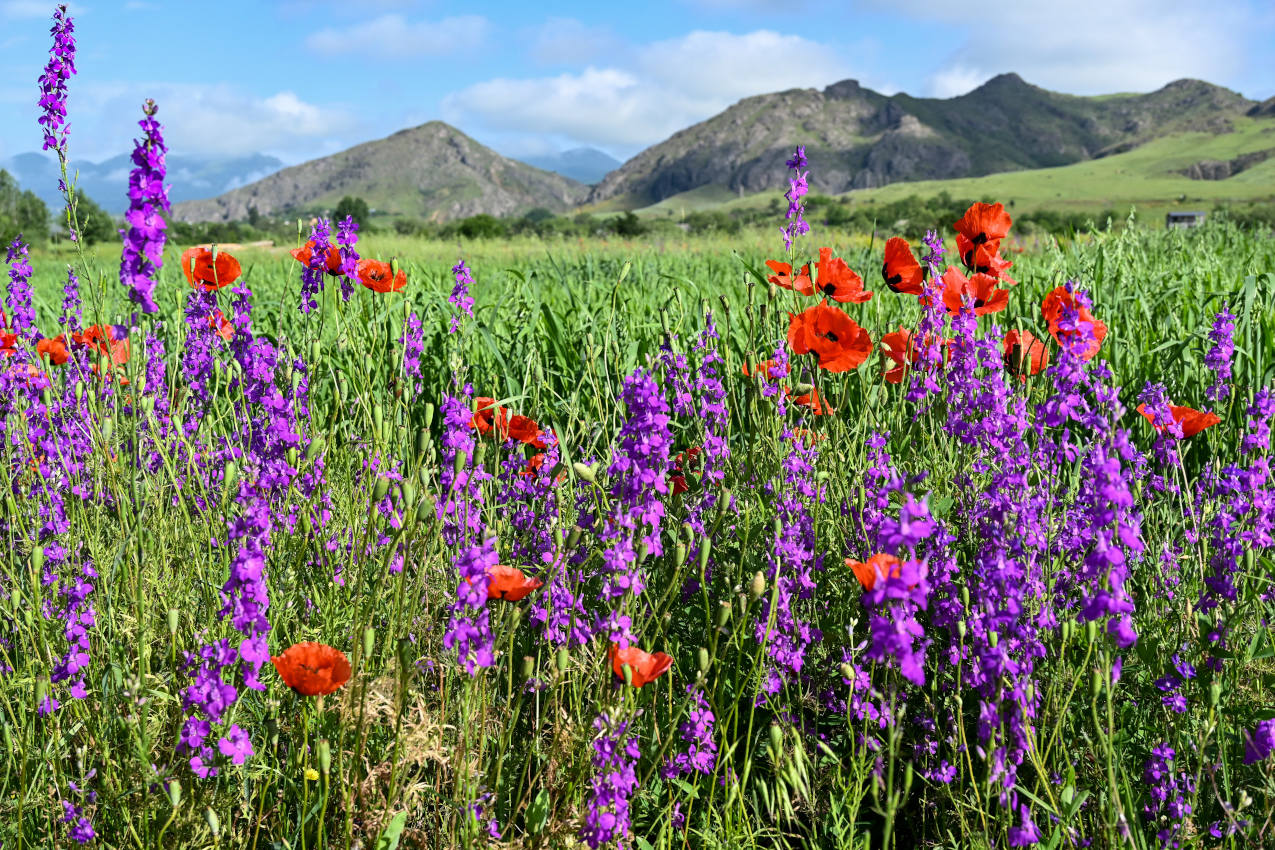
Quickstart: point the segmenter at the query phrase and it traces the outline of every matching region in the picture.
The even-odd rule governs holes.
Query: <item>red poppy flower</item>
[[[224,251],[218,251],[214,262],[212,251],[207,248],[193,247],[186,250],[181,257],[182,270],[191,286],[200,285],[206,290],[220,289],[235,282],[241,274],[241,265],[234,256]]]
[[[1064,287],[1058,287],[1046,296],[1042,304],[1042,314],[1046,321],[1051,335],[1060,346],[1076,331],[1061,329],[1060,324],[1064,309],[1076,310],[1080,321],[1092,324],[1094,337],[1084,351],[1080,353],[1082,359],[1088,361],[1097,354],[1108,332],[1107,326],[1091,314],[1087,308],[1077,303],[1072,293]]]
[[[542,586],[543,582],[536,578],[527,576],[519,569],[507,566],[496,565],[488,568],[486,572],[489,579],[488,586],[488,599],[502,599],[513,602],[519,601],[535,590]]]
[[[545,453],[540,452],[528,459],[521,472],[522,476],[530,476],[534,474],[542,467],[545,461],[546,457]]]
[[[798,437],[805,441],[807,445],[812,445],[816,443],[826,441],[827,439],[827,434],[821,433],[817,433],[808,429],[801,428],[793,429],[794,436]]]
[[[503,436],[508,434],[509,424],[509,416],[507,408],[495,404],[495,399],[488,397],[477,397],[475,401],[475,413],[471,419],[471,427],[484,436],[491,432],[494,424],[498,433]]]
[[[692,446],[676,456],[673,465],[673,472],[669,475],[673,486],[672,493],[675,495],[686,492],[690,489],[684,473],[695,471],[698,466],[698,457],[703,450],[698,446]]]
[[[508,439],[513,439],[540,449],[545,449],[546,445],[542,437],[543,433],[534,420],[522,415],[515,415],[508,420],[508,424],[502,436]]]
[[[0,332],[0,356],[7,358],[12,357],[16,352],[17,335],[6,330]]]
[[[406,276],[405,271],[400,269],[395,276],[389,263],[368,259],[362,259],[358,262],[357,271],[359,280],[366,287],[379,293],[398,292],[406,286]]]
[[[1005,211],[1003,204],[974,203],[968,208],[963,217],[953,224],[956,231],[967,238],[975,246],[994,242],[999,245],[1000,240],[1006,237],[1012,225],[1012,219]]]
[[[949,266],[942,277],[944,306],[951,315],[958,315],[966,300],[971,301],[976,316],[1003,311],[1008,306],[1008,290],[997,289],[997,280],[986,274],[975,274],[967,279],[955,266]]]
[[[338,246],[329,245],[326,254],[325,270],[329,276],[340,276],[342,272],[342,260]],[[308,268],[315,245],[314,240],[309,240],[303,247],[290,250],[292,257]]]
[[[897,578],[900,574],[900,561],[896,556],[882,553],[871,556],[867,562],[858,562],[848,558],[844,560],[846,565],[852,570],[866,591],[872,590],[879,578],[892,577]]]
[[[787,391],[787,396],[793,404],[810,409],[815,416],[830,415],[836,411],[826,404],[826,400],[816,388],[809,393],[794,396],[791,391]]]
[[[1221,420],[1217,415],[1211,412],[1204,412],[1183,406],[1169,405],[1169,409],[1175,422],[1181,427],[1183,439],[1189,438],[1214,425],[1218,424]],[[1153,425],[1158,432],[1162,432],[1165,426],[1157,425],[1155,421],[1155,415],[1147,409],[1145,404],[1141,404],[1135,409]]]
[[[810,275],[810,267],[809,263],[802,267],[797,277],[793,278],[791,264],[770,260],[766,260],[766,264],[775,274],[768,277],[768,282],[785,289],[794,290],[803,295],[814,295],[814,287]]]
[[[1047,345],[1028,331],[1011,330],[1006,335],[1003,342],[1003,356],[1006,367],[1012,374],[1019,375],[1024,381],[1027,374],[1036,375],[1048,366],[1050,357]]]
[[[636,647],[619,648],[617,644],[611,644],[608,653],[615,676],[623,682],[624,678],[623,666],[628,665],[631,671],[631,682],[634,687],[640,688],[658,678],[670,668],[673,660],[670,656],[662,652],[648,653]]]
[[[745,376],[754,377],[752,376],[763,377],[769,380],[776,380],[786,376],[786,373],[779,375],[772,376],[772,370],[776,370],[780,367],[774,359],[768,359],[756,364],[751,374],[747,362],[742,365],[742,371]]]
[[[886,242],[882,275],[887,286],[896,293],[919,295],[923,294],[923,284],[928,274],[928,268],[922,266],[917,260],[908,242],[900,237],[893,237]]]
[[[848,266],[842,258],[832,258],[830,248],[820,248],[817,266],[817,275],[816,289],[828,297],[840,303],[864,303],[871,299],[873,292],[864,290],[862,278]]]
[[[880,341],[880,351],[894,363],[893,367],[884,373],[884,378],[887,382],[897,384],[902,382],[907,372],[919,358],[920,352],[912,343],[911,334],[902,327],[898,330],[884,335]]]
[[[224,315],[219,309],[214,309],[214,313],[208,317],[208,321],[222,339],[228,342],[233,338],[235,331],[233,324]]]
[[[795,354],[802,355],[813,352],[818,356],[819,367],[835,373],[848,371],[861,365],[871,353],[872,343],[869,334],[840,309],[828,305],[826,300],[798,314],[790,314],[788,341]]]
[[[301,696],[311,696],[331,694],[349,680],[352,670],[347,657],[340,651],[330,646],[315,642],[303,642],[291,646],[280,656],[270,658],[285,683]]]
[[[50,360],[53,365],[63,365],[69,360],[69,350],[67,346],[65,335],[50,339],[43,339],[38,342],[36,349],[39,357]]]
[[[112,365],[121,365],[128,361],[130,352],[126,329],[116,325],[94,325],[72,334],[72,340],[75,344],[88,346],[101,355],[109,355]]]
[[[991,242],[980,245],[976,245],[962,234],[958,234],[956,241],[958,253],[965,267],[972,272],[986,274],[1000,281],[1013,285],[1018,282],[1008,275],[1008,269],[1014,264],[999,255],[999,242]]]

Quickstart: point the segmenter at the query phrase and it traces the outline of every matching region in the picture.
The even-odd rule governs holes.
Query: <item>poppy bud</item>
[[[226,463],[224,467],[224,478],[223,480],[224,490],[229,493],[237,489],[238,481],[238,471],[236,462],[232,460]]]
[[[965,620],[962,619],[957,622],[958,637],[963,640],[966,634],[967,630],[967,626]]]
[[[374,628],[368,626],[363,633],[363,657],[365,659],[371,656],[375,646],[376,633]]]
[[[454,458],[453,467],[453,476],[455,477],[459,476],[462,469],[464,468],[466,460],[465,455],[461,452],[457,452]]]
[[[47,696],[49,681],[47,677],[43,676],[38,676],[35,681],[34,690],[34,704],[37,708],[43,704]]]
[[[1097,638],[1097,625],[1096,621],[1090,620],[1085,624],[1086,636],[1087,642],[1091,644],[1095,642]]]
[[[523,613],[521,608],[514,608],[511,614],[511,630],[516,630],[520,623]]]
[[[1221,692],[1221,683],[1215,681],[1210,685],[1209,696],[1209,706],[1216,708],[1220,702]]]
[[[580,462],[576,462],[571,465],[573,469],[579,477],[590,483],[596,483],[596,473],[595,466],[589,466]]]
[[[373,432],[377,439],[380,439],[383,431],[384,419],[384,409],[382,404],[378,402],[373,405],[372,412],[372,416]]]
[[[473,467],[478,470],[484,466],[487,443],[481,442],[477,444],[473,454]]]
[[[765,577],[761,571],[757,571],[752,578],[749,588],[750,597],[754,600],[759,599],[766,589],[766,582]]]
[[[633,680],[633,671],[631,665],[625,662],[622,667],[623,678],[626,686],[632,686]]]
[[[35,573],[42,574],[45,561],[45,556],[43,547],[36,546],[32,551],[31,556],[32,567]]]
[[[11,725],[6,721],[3,726],[3,739],[6,752],[10,752],[14,749],[12,729]]]
[[[778,297],[779,293],[779,289],[777,285],[773,284],[768,285],[768,298],[772,300]]]
[[[729,604],[723,602],[719,604],[717,616],[717,624],[718,628],[725,628],[730,619],[731,613],[731,609]]]
[[[724,312],[729,316],[730,310],[729,302],[725,294],[719,294],[719,299],[722,306]]]
[[[555,666],[558,672],[565,672],[569,663],[569,651],[564,647],[557,649],[555,660]]]
[[[710,658],[708,650],[701,646],[697,651],[697,667],[701,673],[707,673],[710,662]]]
[[[998,644],[998,633],[994,630],[989,632],[988,639],[989,637],[989,644],[992,649],[997,648]]]
[[[429,433],[428,426],[417,431],[415,436],[414,451],[415,456],[418,460],[424,455],[426,446],[429,440]]]
[[[167,613],[167,623],[170,636],[175,636],[177,632],[179,624],[179,611],[176,609],[169,609]]]
[[[318,740],[317,748],[318,758],[321,772],[323,776],[329,776],[331,767],[331,753],[330,742],[325,738]]]
[[[397,257],[391,257],[390,263],[391,273],[391,277],[397,277],[398,274],[401,267]]]
[[[853,668],[849,663],[843,662],[839,668],[842,678],[848,680],[853,680],[855,677]]]
[[[316,435],[311,441],[306,450],[305,456],[306,462],[312,462],[316,456],[322,452],[326,441],[322,435]]]
[[[386,478],[378,477],[373,489],[373,502],[379,502],[384,499],[388,492],[390,481]]]
[[[1096,666],[1092,672],[1091,687],[1091,692],[1093,697],[1097,697],[1100,693],[1102,689],[1102,683],[1104,677],[1102,671],[1098,668]]]
[[[296,447],[289,447],[286,453],[287,463],[294,469],[298,468],[298,463],[300,459],[300,454]]]
[[[686,545],[682,543],[677,543],[675,549],[675,566],[679,568],[685,563],[688,555],[688,550]]]
[[[168,797],[172,806],[176,808],[180,805],[182,794],[182,786],[178,780],[174,779],[168,782],[166,788]]]
[[[310,351],[310,358],[311,364],[315,364],[319,362],[322,349],[320,339],[316,339],[311,342]]]
[[[807,383],[799,383],[793,387],[793,392],[797,395],[808,395],[812,393],[814,389],[814,385]]]
[[[396,658],[401,675],[406,673],[410,666],[411,650],[412,644],[409,638],[399,638],[396,649]]]
[[[204,819],[214,840],[218,839],[220,834],[220,821],[216,813],[211,807],[206,807],[204,814]]]
[[[421,501],[417,506],[416,513],[416,520],[421,523],[428,522],[433,511],[433,506],[430,499],[426,498]]]
[[[574,550],[578,545],[583,532],[582,526],[574,525],[571,530],[567,538],[566,547],[567,550]]]
[[[524,656],[522,660],[521,671],[521,678],[525,681],[531,679],[535,673],[535,658],[531,656]]]
[[[701,544],[699,551],[698,563],[699,575],[704,576],[706,572],[711,550],[711,538],[705,537]]]
[[[417,488],[412,482],[408,481],[402,485],[402,498],[405,509],[409,509],[415,504],[418,494]]]
[[[110,443],[114,433],[114,418],[109,416],[101,422],[101,430],[104,443]]]
[[[968,610],[970,606],[970,600],[968,588],[963,586],[961,589],[961,597],[963,608]]]

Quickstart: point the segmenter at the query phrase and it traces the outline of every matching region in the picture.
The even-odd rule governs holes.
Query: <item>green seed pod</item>
[[[457,452],[454,458],[453,465],[453,475],[458,477],[465,464],[466,460],[465,455],[461,452]]]
[[[34,686],[34,704],[37,709],[44,704],[47,697],[49,682],[48,678],[44,676],[37,676]]]
[[[1097,621],[1089,620],[1085,626],[1087,642],[1091,644],[1095,642],[1097,638]]]
[[[406,509],[410,509],[415,505],[418,495],[418,490],[415,484],[410,481],[406,481],[402,486],[402,498],[403,504]]]
[[[180,804],[182,797],[182,788],[181,784],[178,780],[174,779],[167,782],[167,794],[173,808],[177,808]]]
[[[702,673],[707,673],[710,662],[710,657],[707,648],[701,647],[697,651],[697,668]]]
[[[204,812],[204,819],[214,840],[218,839],[220,834],[220,821],[216,813],[211,807],[207,807]]]
[[[414,456],[419,459],[424,455],[429,439],[429,432],[428,428],[417,429],[414,444]]]
[[[237,489],[238,483],[238,471],[236,462],[232,460],[226,463],[224,467],[224,479],[223,483],[224,489],[227,493],[233,492]]]
[[[814,389],[813,384],[807,383],[798,383],[793,388],[793,392],[797,395],[808,395],[812,393]]]
[[[424,411],[424,426],[427,431],[431,426],[435,411],[435,405],[431,402],[425,404]]]
[[[578,545],[583,533],[582,527],[578,525],[574,525],[571,530],[567,538],[566,547],[569,550],[574,550]]]
[[[993,649],[997,648],[998,644],[998,633],[994,630],[989,633],[989,646]]]
[[[419,502],[416,509],[416,521],[419,523],[425,523],[430,520],[434,512],[434,506],[429,498],[425,498]]]
[[[731,606],[727,603],[723,602],[719,604],[717,614],[717,628],[725,628],[729,622],[731,615]]]
[[[764,575],[761,571],[757,571],[754,575],[750,583],[749,590],[749,595],[754,601],[760,598],[766,590],[766,580]]]
[[[311,462],[323,451],[325,444],[325,439],[323,435],[316,435],[307,447],[305,455],[305,461]]]
[[[390,261],[391,271],[392,277],[397,277],[399,271],[401,266],[397,257],[392,257]]]
[[[967,628],[966,621],[962,619],[958,621],[957,625],[958,637],[963,640],[965,637],[967,632]]]
[[[381,477],[376,480],[373,490],[373,502],[379,502],[384,499],[388,492],[390,484],[389,479]]]
[[[379,436],[382,432],[384,425],[384,406],[379,402],[373,405],[372,412],[372,423],[374,433]]]
[[[624,681],[627,686],[632,686],[633,678],[633,672],[632,667],[626,663],[621,666]]]
[[[514,607],[511,613],[511,630],[517,630],[523,616],[523,609],[518,607]]]
[[[38,575],[42,575],[45,562],[45,555],[43,547],[37,546],[31,551],[31,561],[34,572]]]
[[[569,651],[564,647],[557,650],[555,658],[555,666],[557,671],[561,673],[567,670],[569,662]]]
[[[719,295],[719,300],[722,306],[724,312],[729,316],[730,312],[730,307],[729,302],[726,295],[723,293]]]
[[[374,628],[368,626],[363,633],[363,656],[365,660],[371,656],[375,646],[376,632]]]
[[[678,543],[675,547],[675,566],[679,568],[684,564],[688,556],[688,550],[686,545],[682,543]]]
[[[101,429],[104,443],[111,443],[114,433],[114,418],[109,416],[101,421]]]
[[[572,467],[578,477],[590,483],[596,483],[596,471],[594,466],[590,466],[579,462],[574,462]]]
[[[321,774],[326,777],[330,774],[331,768],[331,749],[329,739],[323,738],[318,741],[317,747],[317,751],[320,769]]]
[[[74,393],[77,404],[82,403],[85,389],[85,383],[81,380],[76,380],[74,387]]]
[[[301,456],[296,447],[289,447],[286,453],[286,457],[289,465],[295,469],[298,467]]]
[[[176,609],[169,609],[167,613],[167,623],[170,636],[175,637],[178,630],[179,622],[179,611]]]
[[[536,665],[536,659],[531,656],[524,656],[522,660],[521,669],[521,677],[524,681],[529,680],[534,677]]]
[[[1103,684],[1104,672],[1096,666],[1092,672],[1091,683],[1091,694],[1096,698],[1101,692]]]
[[[1209,698],[1209,705],[1215,709],[1220,703],[1222,687],[1220,682],[1214,682],[1210,685]]]
[[[702,542],[698,554],[698,572],[703,577],[706,573],[711,551],[711,539],[706,536]]]
[[[773,283],[768,285],[767,293],[770,300],[776,299],[779,295],[779,287]]]

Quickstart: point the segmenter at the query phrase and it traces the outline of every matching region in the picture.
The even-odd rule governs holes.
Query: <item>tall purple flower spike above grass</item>
[[[789,202],[789,206],[784,218],[789,222],[781,231],[783,235],[786,249],[791,249],[795,238],[810,232],[810,226],[804,219],[804,206],[802,199],[808,192],[808,171],[803,171],[807,165],[804,146],[798,146],[792,158],[786,161],[787,168],[792,172],[789,178],[790,188],[785,195]]]
[[[39,122],[44,132],[43,150],[55,150],[60,159],[65,159],[69,129],[66,106],[68,94],[67,79],[76,73],[75,56],[74,23],[67,13],[67,8],[64,4],[56,7],[50,32],[53,37],[53,43],[44,72],[40,78],[41,96],[39,103],[42,113]]]
[[[473,314],[474,299],[469,293],[469,286],[474,283],[470,270],[462,259],[452,269],[455,282],[453,290],[448,300],[457,310],[450,318],[449,333],[456,333],[460,327],[460,317],[462,313],[472,318]]]
[[[136,141],[132,159],[134,167],[130,175],[128,193],[131,205],[125,216],[126,229],[120,232],[124,242],[120,270],[120,279],[127,289],[130,300],[139,305],[144,313],[155,313],[158,308],[152,297],[157,275],[162,265],[162,254],[166,239],[166,223],[160,214],[170,209],[167,188],[163,183],[166,173],[166,148],[162,136],[162,127],[155,118],[157,104],[148,98],[143,107],[144,117],[139,123],[144,135]]]

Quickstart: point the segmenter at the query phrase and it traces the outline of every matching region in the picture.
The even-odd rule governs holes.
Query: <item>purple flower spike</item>
[[[352,217],[347,215],[345,219],[339,223],[337,241],[340,247],[339,252],[342,260],[341,271],[343,277],[341,283],[341,293],[343,301],[348,302],[354,291],[354,283],[358,278],[357,268],[360,257],[355,248],[358,241],[358,233],[359,225]]]
[[[19,234],[8,247],[6,259],[10,267],[9,275],[10,281],[6,300],[11,324],[10,330],[19,337],[33,342],[39,339],[39,331],[35,324],[35,316],[30,281],[33,271],[27,259],[28,248]]]
[[[154,117],[158,108],[153,100],[147,100],[143,106],[144,118],[138,123],[143,132],[142,138],[135,141],[128,193],[131,205],[125,216],[126,229],[121,232],[124,241],[120,271],[120,280],[128,290],[129,298],[147,313],[156,312],[158,308],[152,297],[158,272],[162,265],[162,254],[166,239],[166,223],[159,213],[170,209],[167,188],[163,183],[166,172],[166,148],[162,136],[162,127]]]
[[[810,232],[810,225],[804,219],[804,204],[801,199],[808,193],[808,171],[802,171],[807,165],[804,146],[798,146],[792,158],[786,161],[786,165],[792,173],[789,178],[790,187],[785,196],[790,203],[784,218],[790,223],[780,230],[783,235],[786,249],[791,249],[795,238]]]
[[[460,327],[460,315],[463,314],[473,318],[474,299],[469,295],[469,286],[473,284],[474,280],[469,269],[463,260],[459,260],[452,270],[455,281],[453,290],[448,300],[457,310],[450,318],[449,333],[456,333]]]
[[[65,160],[69,127],[66,122],[67,80],[76,73],[74,29],[73,21],[67,14],[67,7],[64,3],[55,10],[51,32],[53,43],[43,75],[39,79],[41,90],[40,106],[42,114],[38,122],[44,130],[43,150],[56,150],[59,159]]]
[[[1231,391],[1232,363],[1234,348],[1235,317],[1224,307],[1216,316],[1209,337],[1213,344],[1205,358],[1206,365],[1214,375],[1214,381],[1206,391],[1206,397],[1211,401],[1220,402],[1229,397]]]

